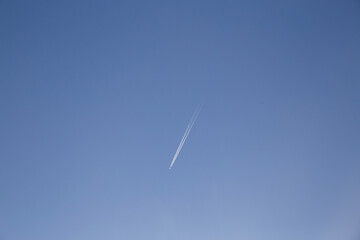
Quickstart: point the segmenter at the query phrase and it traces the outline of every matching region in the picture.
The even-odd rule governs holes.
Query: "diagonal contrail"
[[[179,154],[186,139],[189,134],[190,131],[197,117],[198,113],[199,110],[197,108],[196,110],[190,121],[186,130],[182,139],[174,156],[169,168],[170,170],[173,165]]]
[[[200,111],[200,105],[198,105],[189,123],[182,139],[175,154],[176,158],[179,153],[185,141],[189,134],[190,130],[194,124],[197,117]]]
[[[189,123],[181,141],[174,156],[170,165],[169,170],[171,169],[179,154],[193,126],[197,118],[200,111],[200,106],[197,106],[197,107]]]
[[[192,118],[190,122],[182,139],[175,154],[173,158],[173,160],[169,169],[171,168],[175,161],[175,160],[179,154],[181,150],[183,145],[189,134],[189,132],[193,125],[194,121],[195,118]]]
[[[187,127],[182,139],[181,140],[181,141],[176,151],[175,155],[179,153],[180,149],[181,149],[184,142],[187,137],[189,131],[193,124],[196,114],[196,113],[198,110],[198,108],[196,108],[194,113]]]
[[[177,155],[178,155],[185,142],[185,141],[187,138],[196,120],[199,113],[199,109],[197,113],[196,114],[196,115],[193,116],[192,121],[191,123],[190,121],[190,123],[187,130],[186,135],[184,135],[183,139],[180,145],[179,146],[179,150],[177,151]]]

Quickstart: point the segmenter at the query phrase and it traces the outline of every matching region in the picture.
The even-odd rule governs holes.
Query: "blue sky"
[[[0,240],[95,239],[136,239],[178,240],[182,239],[275,240],[289,239],[334,240],[356,240],[360,234],[360,161],[360,2],[355,0],[299,1],[81,1],[32,1],[2,0],[0,4]],[[205,104],[172,170],[167,170],[193,112],[199,103]]]

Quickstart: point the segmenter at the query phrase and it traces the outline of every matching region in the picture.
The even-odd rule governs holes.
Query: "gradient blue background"
[[[360,232],[360,2],[354,0],[248,1],[37,1],[0,0],[0,240],[60,240],[135,239],[180,240],[186,239],[226,240],[358,240]],[[201,101],[205,104],[172,170],[167,169],[195,108]]]

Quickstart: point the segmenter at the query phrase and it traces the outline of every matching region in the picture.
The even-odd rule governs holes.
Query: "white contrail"
[[[180,143],[176,152],[170,165],[169,170],[172,167],[180,152],[185,141],[188,136],[191,129],[197,117],[198,113],[199,110],[197,109],[192,117],[188,126]]]
[[[175,160],[174,159],[176,159],[181,149],[184,142],[187,137],[189,130],[191,127],[194,120],[195,115],[196,115],[197,110],[196,108],[195,112],[192,117],[189,123],[183,136],[179,145],[173,158],[173,161],[172,160],[171,166],[172,166]],[[170,166],[169,170],[171,168]]]
[[[195,110],[195,111],[187,127],[182,139],[181,140],[181,141],[176,151],[175,155],[177,155],[182,147],[182,146],[184,142],[187,137],[189,131],[193,124],[196,114],[197,110],[198,112],[198,106]]]
[[[170,169],[175,161],[175,160],[179,154],[181,150],[183,145],[189,134],[190,130],[192,127],[196,118],[195,117],[194,115],[190,122],[181,141],[175,154],[173,158],[173,160],[169,169]]]
[[[197,106],[197,107],[189,123],[181,141],[174,156],[170,165],[169,170],[171,169],[179,154],[193,126],[197,118],[200,111],[200,106]]]

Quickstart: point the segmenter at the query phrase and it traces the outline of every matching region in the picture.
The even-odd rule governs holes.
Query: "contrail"
[[[185,141],[188,136],[191,129],[196,119],[199,112],[199,108],[197,108],[189,123],[187,128],[181,141],[176,152],[170,165],[169,170],[172,167],[180,152]]]
[[[170,165],[169,170],[171,169],[179,154],[193,126],[197,118],[201,108],[199,104],[195,110],[195,111],[189,123],[181,141],[174,156]]]
[[[183,145],[189,134],[190,130],[192,127],[194,123],[195,119],[195,115],[194,115],[191,120],[188,126],[182,139],[174,156],[171,166],[172,166],[174,162],[181,150]]]
[[[190,129],[191,129],[194,122],[196,115],[196,111],[197,113],[198,109],[197,107],[187,127],[183,137],[181,141],[175,154],[175,155],[178,154],[183,145],[184,142],[188,135]]]

